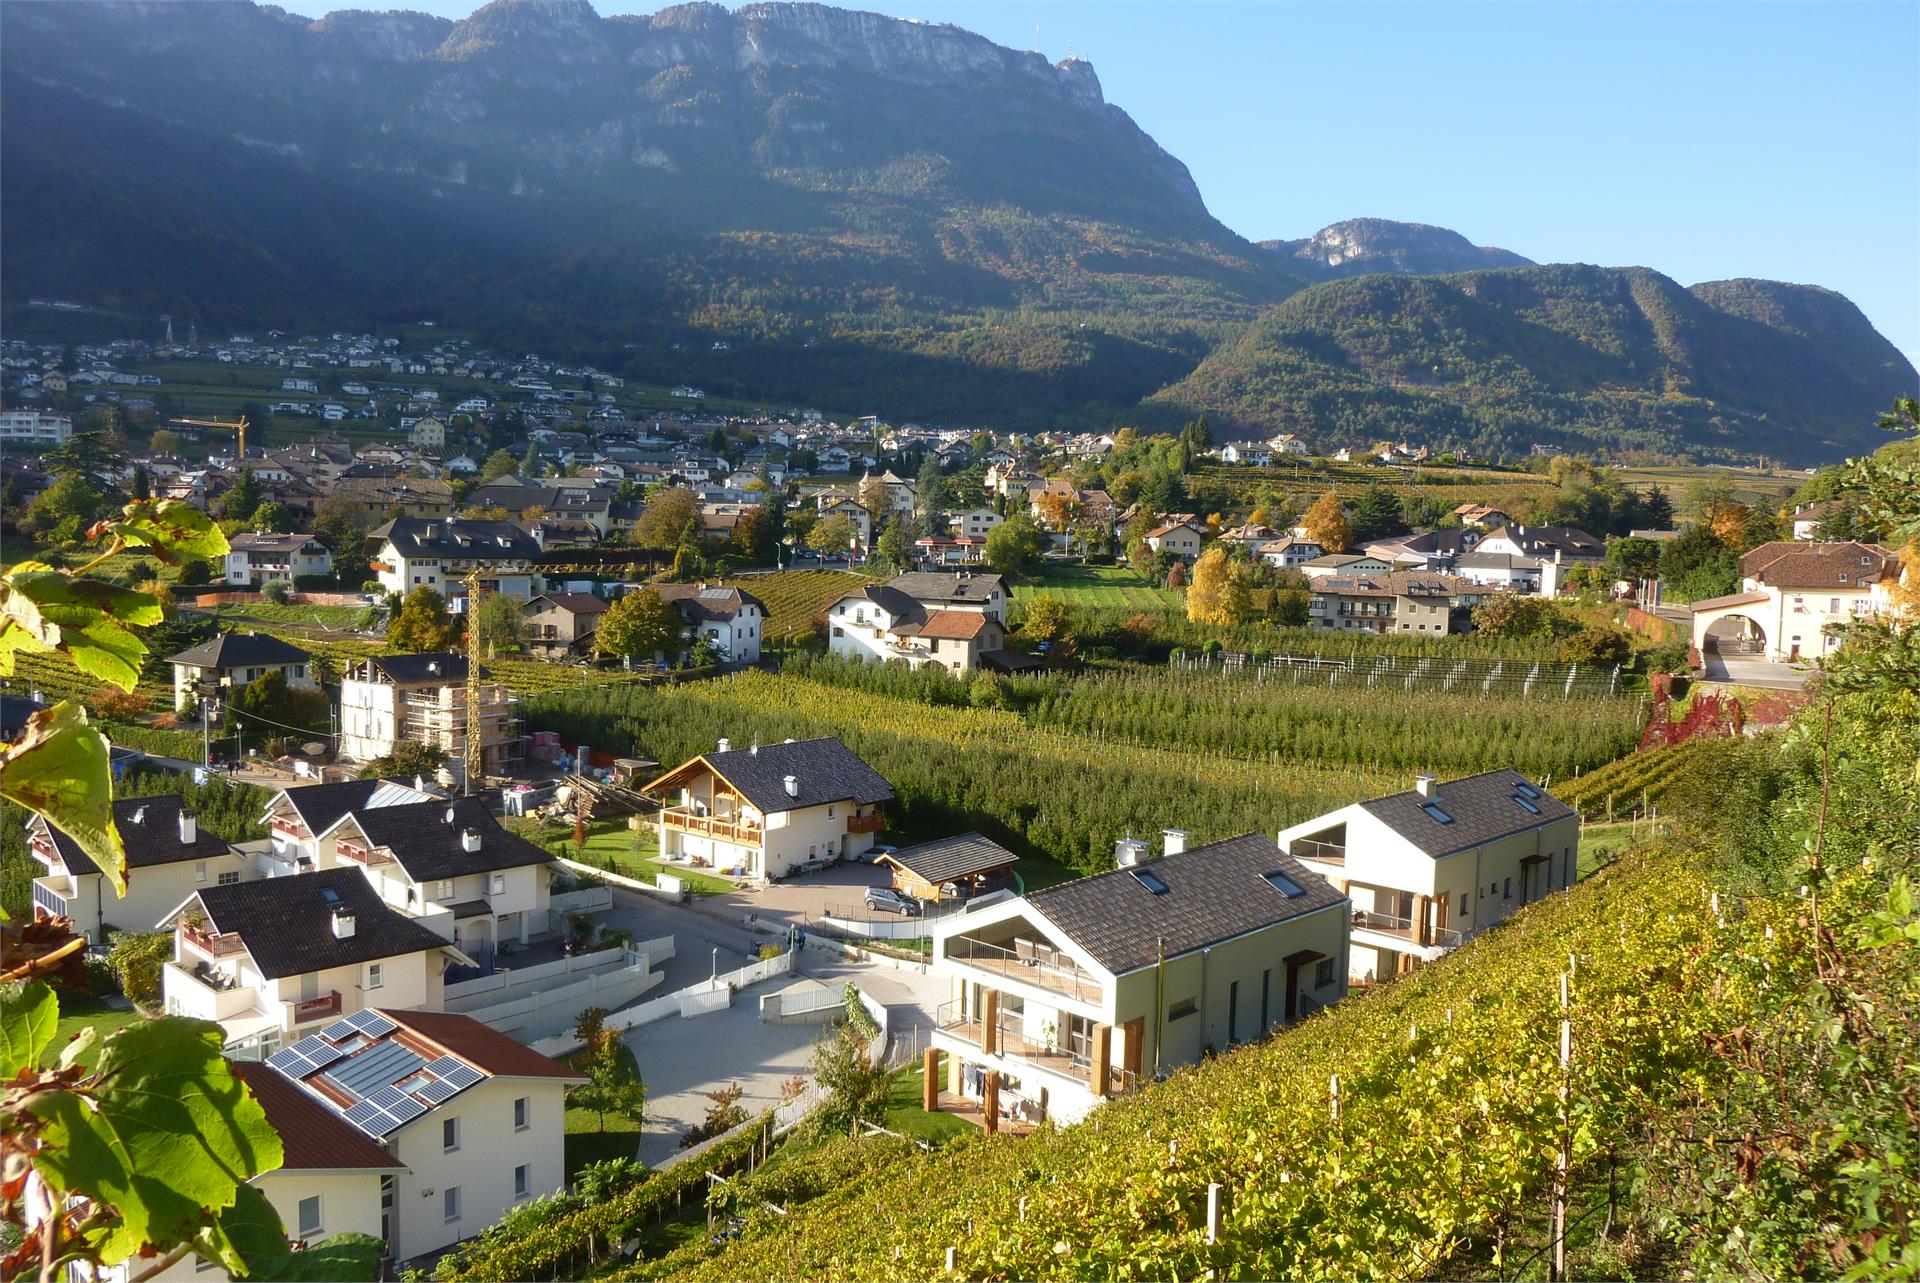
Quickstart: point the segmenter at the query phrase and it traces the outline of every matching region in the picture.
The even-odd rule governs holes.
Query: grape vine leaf
[[[160,602],[152,595],[95,580],[77,579],[58,571],[24,573],[14,572],[0,586],[0,609],[10,630],[24,628],[31,648],[64,651],[80,669],[131,692],[138,681],[140,664],[147,654],[147,646],[128,626],[153,626],[164,620]],[[7,651],[20,648],[17,640]]]
[[[122,518],[101,521],[88,532],[90,536],[111,535],[125,544],[150,548],[156,557],[168,564],[176,564],[183,560],[205,560],[223,556],[229,551],[228,539],[210,516],[182,500],[138,500],[127,505]]]
[[[72,839],[94,860],[117,894],[124,894],[126,853],[111,813],[111,780],[106,739],[87,724],[84,709],[68,700],[33,715],[20,738],[0,752],[0,796],[44,817]]]
[[[45,982],[36,980],[26,985],[16,994],[0,995],[0,1078],[11,1079],[23,1071],[36,1068],[41,1057],[54,1038],[58,1019],[58,1003],[51,988]]]

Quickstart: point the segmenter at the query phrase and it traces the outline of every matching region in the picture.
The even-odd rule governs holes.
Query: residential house
[[[1395,570],[1451,570],[1460,556],[1473,551],[1482,540],[1482,532],[1476,529],[1460,527],[1413,533],[1372,541],[1363,545],[1361,551],[1387,561]]]
[[[468,661],[463,654],[437,653],[371,656],[354,662],[342,677],[340,699],[341,755],[351,760],[369,761],[389,756],[400,742],[423,744],[461,761],[466,755]],[[504,686],[489,680],[483,668],[477,713],[481,724],[482,774],[496,774],[520,754],[512,697]]]
[[[29,818],[26,825],[27,849],[46,871],[32,882],[34,917],[65,916],[73,920],[75,932],[95,944],[105,943],[110,929],[145,931],[196,888],[240,882],[249,871],[249,858],[213,833],[201,829],[177,794],[117,799],[110,805],[128,858],[125,894],[118,896],[93,859],[69,835],[38,815]]]
[[[1304,456],[1309,453],[1306,441],[1290,433],[1283,433],[1270,438],[1266,444],[1273,454],[1288,456]]]
[[[175,710],[185,710],[190,702],[207,699],[234,700],[254,681],[274,671],[283,675],[290,687],[310,689],[317,685],[309,673],[309,653],[272,636],[250,632],[226,632],[174,655],[169,660],[174,672]]]
[[[982,540],[1005,520],[999,513],[989,508],[976,508],[953,514],[950,520],[952,532],[955,536],[978,540]]]
[[[364,1224],[342,1218],[327,1229],[361,1229],[383,1239],[394,1261],[420,1260],[476,1234],[522,1203],[566,1187],[564,1114],[568,1088],[585,1081],[581,1074],[466,1015],[389,1006],[371,1008],[335,1022],[270,1057],[265,1066],[339,1121],[376,1143],[402,1167],[382,1180],[378,1220]],[[324,1201],[317,1210],[324,1221],[332,1218]]]
[[[414,421],[408,430],[408,441],[413,448],[436,453],[444,449],[446,442],[446,423],[436,415],[427,415]]]
[[[1474,583],[1503,590],[1521,593],[1536,593],[1541,591],[1544,566],[1537,559],[1502,553],[1476,551],[1461,554],[1454,562],[1453,570],[1462,578]],[[1554,571],[1544,570],[1545,576],[1552,579]]]
[[[1543,562],[1597,565],[1605,561],[1606,550],[1602,541],[1577,528],[1558,526],[1531,526],[1516,524],[1491,530],[1474,546],[1476,551],[1524,556]]]
[[[403,594],[418,586],[432,587],[447,598],[465,597],[465,575],[478,569],[482,591],[504,593],[524,602],[539,591],[539,578],[533,567],[542,550],[532,536],[514,522],[452,518],[438,521],[404,516],[387,522],[367,535],[366,543],[375,573],[385,591]]]
[[[1309,612],[1310,626],[1333,630],[1450,635],[1472,631],[1471,608],[1493,595],[1494,589],[1452,576],[1427,572],[1395,572],[1382,575],[1317,577],[1312,580]]]
[[[279,790],[270,801],[263,817],[269,831],[269,844],[255,853],[255,872],[262,877],[278,877],[338,867],[333,829],[342,816],[361,810],[393,805],[407,805],[437,799],[423,779],[411,786],[388,779],[357,779],[328,783],[310,784]]]
[[[356,868],[341,867],[294,876],[201,887],[159,920],[176,931],[174,956],[162,969],[163,994],[167,1013],[218,1022],[230,1049],[268,1052],[298,1040],[320,1024],[369,1006],[440,1009],[447,962],[472,964],[443,934],[421,920],[383,903],[372,883]]]
[[[664,857],[734,871],[735,876],[759,880],[778,879],[866,851],[886,821],[881,805],[894,799],[893,788],[839,740],[831,737],[735,749],[723,738],[714,752],[697,756],[653,780],[640,791],[663,800],[657,820],[659,849]]]
[[[1144,540],[1155,554],[1167,551],[1184,560],[1192,561],[1200,555],[1205,537],[1205,529],[1192,521],[1179,521],[1159,525],[1148,531]]]
[[[1357,981],[1384,979],[1440,956],[1477,932],[1505,920],[1520,907],[1570,886],[1577,879],[1580,815],[1512,769],[1501,769],[1442,783],[1429,774],[1419,776],[1413,789],[1349,805],[1279,831],[1278,842],[1309,870],[1332,881],[1352,902],[1351,978]]]
[[[1771,541],[1745,553],[1740,560],[1742,587],[1738,593],[1692,603],[1692,645],[1700,651],[1745,652],[1781,663],[1826,657],[1842,645],[1841,627],[1870,616],[1895,612],[1890,590],[1901,580],[1900,557],[1879,545],[1854,541],[1831,542]]]
[[[55,446],[65,443],[74,435],[70,417],[31,410],[0,410],[0,444]]]
[[[891,888],[924,903],[968,899],[1012,886],[1012,871],[1019,858],[1006,848],[974,831],[880,854],[874,862],[892,872]]]
[[[818,510],[818,519],[822,521],[835,516],[845,516],[853,527],[856,546],[848,549],[845,555],[861,555],[865,549],[871,547],[872,529],[872,515],[853,498],[843,497],[832,500]],[[826,555],[843,555],[839,550],[835,549]]]
[[[1215,452],[1222,462],[1231,465],[1244,465],[1263,468],[1270,466],[1273,452],[1268,444],[1257,442],[1227,442]]]
[[[585,649],[610,603],[589,593],[549,592],[533,598],[522,607],[522,619],[529,645],[535,653],[548,658],[559,657]]]
[[[1255,553],[1268,564],[1277,568],[1297,568],[1326,555],[1322,544],[1312,539],[1290,536],[1266,540],[1255,545]]]
[[[1794,540],[1812,541],[1819,539],[1819,529],[1827,517],[1835,511],[1836,505],[1830,502],[1819,502],[1806,505],[1796,505],[1790,519],[1791,535]]]
[[[678,612],[684,621],[689,649],[701,638],[708,640],[728,662],[751,665],[759,661],[768,612],[763,602],[736,586],[701,583],[691,584],[657,584],[653,590]]]
[[[947,1056],[946,1088],[924,1104],[978,1116],[988,1129],[1081,1119],[1102,1100],[1133,1089],[1156,1075],[1264,1035],[1337,1001],[1346,993],[1349,901],[1343,893],[1263,836],[1251,834],[1189,849],[1185,832],[1169,830],[1162,858],[1150,860],[1146,843],[1129,838],[1116,843],[1116,869],[941,919],[933,925],[933,973],[949,980],[952,1000],[938,1010],[931,1049]],[[939,1082],[929,1073],[926,1096],[933,1097]]]
[[[230,586],[244,587],[255,586],[269,580],[291,581],[297,575],[329,575],[332,569],[331,555],[326,546],[307,534],[275,534],[248,532],[231,536],[225,564],[225,583]]]
[[[976,670],[987,654],[1004,649],[1006,596],[1001,576],[963,571],[951,574],[917,572],[898,576],[885,584],[868,584],[827,608],[829,654],[845,658],[906,662],[911,668],[934,663],[958,675]]]
[[[1475,503],[1464,503],[1457,506],[1450,515],[1459,521],[1461,525],[1475,527],[1485,530],[1504,528],[1510,524],[1510,519],[1504,511],[1490,505]]]

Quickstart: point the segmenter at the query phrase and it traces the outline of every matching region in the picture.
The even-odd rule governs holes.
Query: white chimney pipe
[[[333,914],[331,920],[332,933],[336,939],[349,939],[355,934],[355,919],[352,911],[336,910]]]
[[[194,816],[183,810],[178,815],[179,840],[182,846],[192,846],[197,840],[197,822]]]
[[[799,782],[797,776],[787,774],[783,779],[783,786],[787,796],[796,798],[799,796]]]
[[[462,830],[461,839],[462,850],[467,853],[474,853],[480,851],[482,844],[482,836],[479,831],[472,829]]]
[[[1433,774],[1417,774],[1415,786],[1418,795],[1424,798],[1431,798],[1435,796],[1437,785],[1437,779]]]
[[[720,753],[725,753],[730,751],[730,738],[722,736],[718,739],[716,752]]]
[[[1185,852],[1191,832],[1183,829],[1171,828],[1163,831],[1163,846],[1164,854],[1170,856]]]

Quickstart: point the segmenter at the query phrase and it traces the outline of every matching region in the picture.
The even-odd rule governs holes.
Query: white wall
[[[520,1201],[551,1192],[564,1186],[564,1083],[555,1080],[492,1078],[464,1092],[396,1133],[394,1151],[409,1170],[399,1177],[393,1254],[401,1260],[434,1251],[482,1231]],[[513,1123],[513,1103],[516,1097],[530,1098],[530,1126],[516,1133]],[[451,1154],[443,1151],[443,1120],[459,1118],[459,1149]],[[460,1216],[450,1223],[443,1215],[445,1190],[453,1185],[460,1188]],[[514,1196],[514,1168],[524,1163],[532,1169],[525,1199]]]

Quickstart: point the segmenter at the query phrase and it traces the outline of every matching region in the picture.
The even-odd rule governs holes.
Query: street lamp
[[[710,987],[717,987],[717,957],[718,949],[715,945],[712,949],[712,963],[710,975]]]

